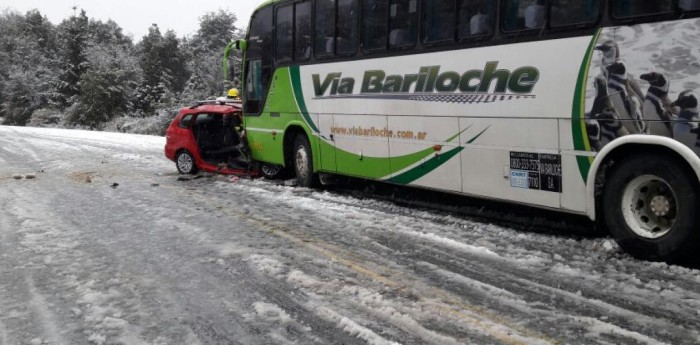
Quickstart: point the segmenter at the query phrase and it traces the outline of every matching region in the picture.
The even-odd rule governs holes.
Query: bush
[[[27,125],[34,127],[60,127],[64,116],[60,111],[51,109],[38,109],[32,113],[31,118]]]
[[[143,115],[138,113],[127,116],[118,117],[106,123],[101,130],[127,133],[153,135],[163,136],[169,124],[178,112],[179,108],[175,107],[157,109],[155,115],[147,117],[143,117]]]

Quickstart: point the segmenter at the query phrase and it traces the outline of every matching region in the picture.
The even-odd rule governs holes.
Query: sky
[[[15,10],[23,13],[32,9],[37,9],[51,21],[56,24],[73,14],[73,7],[75,6],[86,11],[87,16],[105,21],[111,19],[118,23],[127,34],[131,34],[135,41],[138,41],[147,34],[149,28],[153,23],[157,23],[162,33],[172,28],[179,36],[189,36],[197,30],[200,17],[206,13],[220,9],[232,12],[238,17],[237,27],[246,28],[251,14],[258,5],[264,2],[264,0],[198,0],[194,1],[188,0],[115,0],[111,1],[97,0],[0,0],[0,10]]]

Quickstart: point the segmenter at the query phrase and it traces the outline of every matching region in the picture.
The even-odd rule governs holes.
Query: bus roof
[[[262,8],[275,3],[280,2],[287,1],[285,0],[267,0],[259,5],[253,12],[254,13]]]

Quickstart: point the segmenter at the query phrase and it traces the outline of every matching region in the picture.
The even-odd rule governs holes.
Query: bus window
[[[596,22],[599,16],[600,0],[553,0],[552,3],[550,18],[551,18],[551,27],[578,26],[588,24],[592,24]]]
[[[282,6],[277,9],[276,18],[276,24],[275,28],[276,34],[276,59],[279,61],[288,61],[292,60],[293,52],[293,8],[290,4],[285,6]]]
[[[244,66],[244,72],[246,85],[245,92],[245,100],[244,109],[247,115],[254,115],[259,113],[261,109],[261,105],[267,90],[271,77],[274,56],[273,33],[273,16],[272,5],[258,11],[251,20],[251,26],[248,38],[250,44],[246,56],[247,60]]]
[[[262,65],[260,60],[254,60],[248,61],[246,77],[246,95],[244,109],[247,114],[255,114],[259,113],[262,99],[263,78],[262,77]]]
[[[306,61],[310,58],[311,52],[311,34],[312,30],[311,13],[311,1],[304,1],[295,5],[295,60],[300,61]]]
[[[336,0],[316,0],[315,23],[315,40],[314,47],[315,55],[319,57],[326,57],[333,56],[335,49],[335,14]]]
[[[357,26],[359,17],[358,4],[358,0],[338,0],[337,16],[339,24],[337,28],[336,47],[336,53],[339,55],[355,55],[357,48]]]
[[[256,13],[252,20],[248,42],[249,42],[248,50],[248,54],[252,54],[255,56],[272,56],[272,9],[271,7],[267,7]]]
[[[544,27],[546,18],[546,0],[506,0],[503,14],[505,31],[515,31],[536,29],[540,29]]]
[[[362,47],[363,51],[370,51],[385,50],[387,46],[388,28],[386,23],[388,16],[388,2],[384,0],[363,0],[362,3],[363,18],[362,29]]]
[[[433,43],[450,42],[454,41],[455,35],[455,10],[456,6],[454,0],[422,0],[423,27],[422,38],[424,43]]]
[[[459,39],[464,39],[477,37],[490,36],[493,32],[493,24],[495,16],[493,2],[489,0],[461,0],[459,5],[458,14],[459,19],[458,24],[458,35]]]
[[[612,0],[611,3],[612,13],[615,18],[624,18],[658,14],[667,13],[672,12],[672,0]]]
[[[390,0],[389,9],[389,48],[409,48],[415,46],[417,35],[418,18],[417,17],[417,0]]]
[[[679,0],[679,9],[683,11],[695,11],[700,10],[700,0]]]

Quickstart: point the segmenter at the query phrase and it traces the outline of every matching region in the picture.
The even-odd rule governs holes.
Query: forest
[[[111,20],[105,21],[89,18],[85,11],[81,11],[55,25],[36,9],[23,14],[13,11],[0,12],[0,125],[76,128],[162,135],[166,126],[180,107],[190,105],[198,100],[220,96],[227,88],[237,84],[237,79],[227,81],[222,72],[222,59],[225,46],[231,41],[243,37],[244,31],[236,26],[237,19],[234,13],[223,10],[206,13],[200,17],[198,30],[190,36],[178,37],[172,29],[163,33],[155,23],[148,30],[148,34],[137,41],[125,34],[119,24]]]

